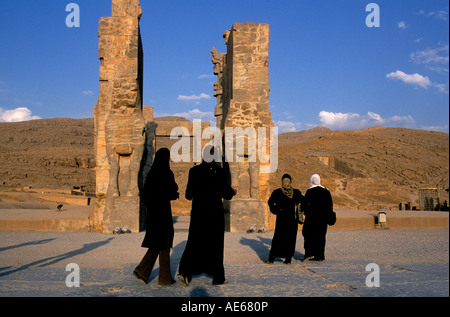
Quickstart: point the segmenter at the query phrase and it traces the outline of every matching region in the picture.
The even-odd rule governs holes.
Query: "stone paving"
[[[157,285],[158,263],[155,267],[148,285],[138,281],[131,273],[145,252],[140,246],[144,233],[119,235],[92,233],[24,232],[0,231],[0,297],[159,297],[254,297],[258,298],[287,297],[449,297],[449,229],[374,229],[369,230],[330,230],[327,236],[326,260],[322,262],[301,262],[303,255],[303,238],[299,232],[293,263],[288,266],[278,259],[272,266],[262,262],[268,257],[273,231],[262,234],[226,233],[224,262],[228,284],[217,286],[211,285],[212,279],[205,275],[194,277],[188,288],[177,282],[169,288]],[[172,273],[175,279],[180,259],[186,243],[187,231],[178,231],[175,235],[174,247],[171,256]],[[67,287],[66,278],[73,272],[65,267],[72,263],[77,264],[80,270],[80,287]],[[376,271],[365,268],[373,262],[379,267],[379,287],[368,287],[365,280]],[[375,278],[368,281],[373,283]]]

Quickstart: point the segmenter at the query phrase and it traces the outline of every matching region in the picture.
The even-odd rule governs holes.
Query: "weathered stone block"
[[[139,0],[112,0],[112,16],[121,17],[131,17],[135,18],[139,20],[140,19],[142,15],[142,11]]]
[[[136,233],[143,229],[142,221],[141,223],[140,220],[144,215],[145,210],[141,201],[140,200],[139,196],[127,197],[115,197],[107,201],[105,209],[106,211],[103,215],[103,221],[102,231],[104,232],[111,233],[117,227],[123,228],[127,227],[131,232]],[[124,212],[124,210],[128,210],[128,212]]]
[[[127,227],[133,232],[137,232],[143,228],[143,215],[145,210],[140,195],[143,182],[142,171],[146,169],[142,165],[148,163],[148,145],[151,141],[151,131],[146,135],[147,122],[144,118],[142,105],[143,61],[142,45],[139,30],[139,21],[142,11],[138,0],[112,0],[112,17],[101,18],[99,22],[99,58],[101,62],[99,74],[100,84],[100,91],[98,103],[94,108],[96,169],[96,205],[93,217],[95,221],[94,226],[97,230],[111,232],[116,227]]]
[[[230,232],[244,232],[252,226],[259,228],[265,225],[264,209],[263,202],[258,199],[234,199],[230,201],[225,201],[224,205],[226,218],[226,230]]]
[[[134,18],[122,17],[113,16],[111,17],[104,17],[100,18],[99,23],[99,28],[98,32],[99,36],[105,35],[106,36],[139,36],[139,21]]]
[[[265,138],[266,144],[270,143],[269,131],[273,124],[270,117],[269,106],[269,94],[270,90],[268,69],[269,39],[269,25],[256,23],[234,23],[231,30],[224,32],[224,38],[227,48],[227,54],[218,54],[216,49],[212,50],[212,61],[214,65],[214,74],[218,75],[218,80],[214,87],[217,104],[215,112],[217,119],[217,126],[223,131],[227,128],[239,127],[243,129],[250,127],[256,129],[261,127],[268,129]],[[237,196],[225,204],[227,211],[227,228],[232,231],[246,231],[250,225],[261,226],[265,224],[269,225],[269,220],[267,202],[270,195],[269,182],[269,177],[261,176],[261,170],[266,171],[266,164],[261,164],[258,156],[256,162],[250,162],[249,159],[254,151],[249,147],[248,136],[244,138],[244,152],[234,158],[233,162],[228,163],[228,167],[232,186],[237,189]],[[230,149],[234,154],[236,146],[229,142],[225,142],[225,152]],[[257,137],[253,141],[258,142]]]

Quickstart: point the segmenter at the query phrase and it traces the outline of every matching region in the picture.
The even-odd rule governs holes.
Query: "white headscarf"
[[[320,183],[321,181],[320,176],[317,174],[313,174],[315,175],[312,175],[310,180],[311,188],[319,186],[322,187]]]

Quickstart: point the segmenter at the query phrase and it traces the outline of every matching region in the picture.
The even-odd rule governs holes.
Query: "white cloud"
[[[443,126],[425,126],[419,127],[424,130],[431,131],[441,132],[448,133],[449,127],[450,126],[447,125]]]
[[[182,117],[192,121],[195,119],[199,119],[203,122],[213,121],[214,123],[216,120],[213,112],[203,112],[198,109],[194,109],[185,112],[175,113],[176,114],[160,113],[155,113],[154,115],[155,117],[172,116]]]
[[[319,113],[320,122],[325,126],[335,130],[346,129],[360,129],[367,124],[359,114],[351,113],[338,113],[323,111]]]
[[[274,122],[275,126],[278,127],[278,133],[296,132],[300,128],[302,124],[300,122],[282,121],[278,121]]]
[[[448,84],[434,84],[434,88],[435,87],[437,88],[439,92],[448,94],[449,92],[448,88]]]
[[[446,10],[440,10],[436,12],[436,17],[441,20],[446,21],[448,21],[448,18],[449,14],[448,9]]]
[[[42,119],[38,116],[32,116],[32,113],[28,108],[24,107],[20,107],[12,110],[4,110],[0,107],[0,122],[17,122],[24,121]]]
[[[291,119],[294,117],[288,112],[282,112],[282,115],[287,119]]]
[[[417,73],[413,74],[407,74],[399,70],[395,71],[397,72],[393,72],[386,75],[386,78],[390,79],[403,81],[404,83],[412,85],[419,86],[426,89],[430,86],[432,85],[432,84],[429,78],[421,75]]]
[[[437,19],[445,21],[448,21],[449,12],[448,11],[448,7],[447,10],[441,10],[426,12],[425,10],[421,10],[420,9],[419,14],[422,15],[429,17],[434,17]]]
[[[412,116],[408,115],[406,116],[394,116],[390,118],[385,119],[381,119],[380,123],[384,125],[382,126],[400,127],[413,128],[416,126],[416,122],[413,118]]]
[[[180,113],[176,113],[175,116],[178,116],[183,117],[189,120],[199,119],[203,122],[211,121],[215,121],[216,120],[213,112],[203,112],[198,109],[194,109],[189,111]]]
[[[83,94],[86,95],[92,95],[95,93],[93,91],[89,90],[87,91],[83,91]]]
[[[193,95],[189,96],[183,95],[179,95],[177,99],[181,101],[196,101],[204,99],[211,99],[211,98],[208,94],[202,93],[199,95]]]
[[[213,75],[207,74],[202,74],[200,75],[199,75],[198,79],[208,79],[213,78]]]
[[[402,29],[406,29],[407,27],[406,23],[404,21],[400,21],[398,24],[398,28]]]
[[[411,61],[417,64],[449,64],[449,44],[436,48],[431,49],[431,48],[413,53],[410,54]]]
[[[416,127],[416,122],[410,115],[406,116],[394,116],[390,118],[383,118],[378,114],[373,112],[369,112],[365,115],[353,113],[338,113],[322,111],[318,115],[323,126],[327,127],[333,130],[356,130],[368,128],[376,126],[395,127],[401,127],[412,128]]]

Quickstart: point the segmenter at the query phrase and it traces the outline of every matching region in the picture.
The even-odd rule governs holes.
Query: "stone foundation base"
[[[228,232],[246,232],[251,226],[255,226],[257,229],[265,225],[264,207],[261,201],[256,199],[234,199],[230,201],[224,201],[225,217],[225,230]]]
[[[112,197],[108,199],[103,217],[103,233],[112,233],[115,228],[118,227],[122,228],[127,227],[133,233],[137,233],[144,229],[142,224],[144,223],[143,218],[145,210],[143,205],[141,202],[139,197],[129,196],[122,196],[118,197]]]

